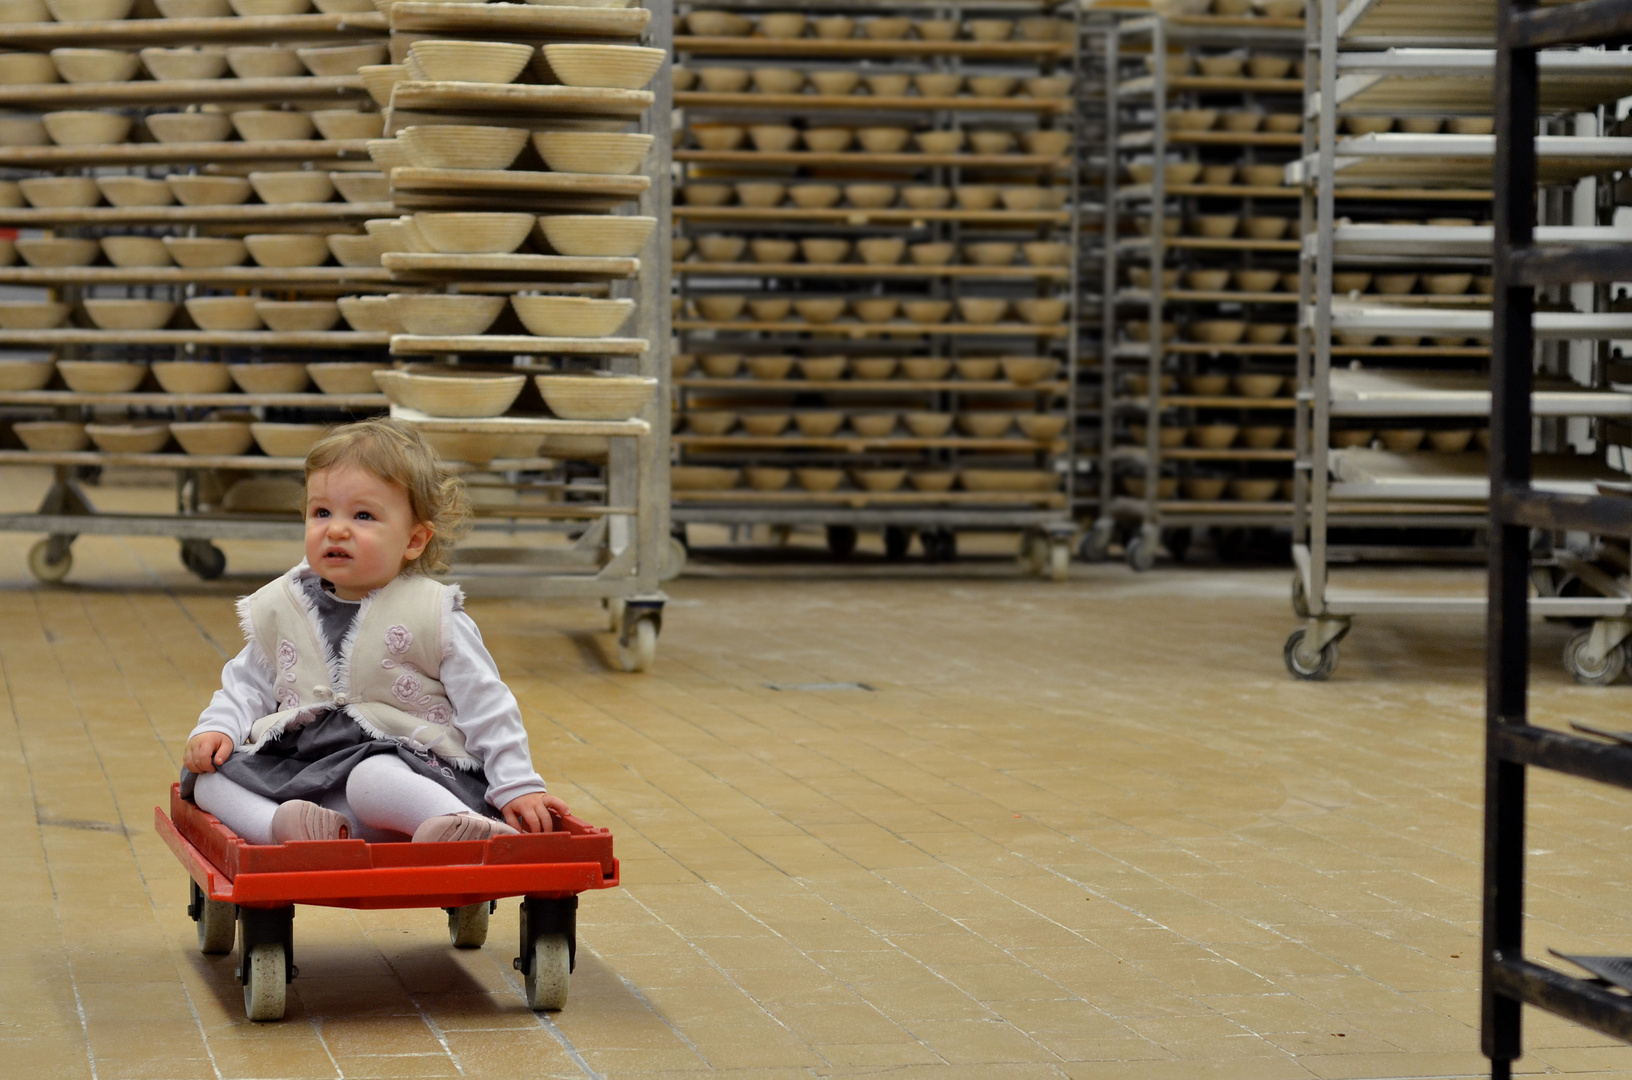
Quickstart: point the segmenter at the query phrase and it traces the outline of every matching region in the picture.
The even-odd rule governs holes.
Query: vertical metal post
[[[659,380],[655,394],[641,416],[651,426],[652,434],[641,440],[618,438],[610,441],[608,496],[613,505],[626,506],[638,504],[652,508],[652,513],[637,515],[637,589],[643,593],[655,592],[661,571],[669,528],[669,467],[671,372],[671,326],[672,136],[673,0],[646,0],[651,14],[645,37],[647,45],[670,54],[653,85],[654,100],[639,126],[654,137],[650,166],[652,184],[639,201],[639,214],[656,218],[657,225],[640,255],[637,333],[650,343],[640,362],[639,373]],[[634,477],[638,492],[621,477]]]
[[[1497,963],[1522,954],[1525,767],[1499,758],[1493,741],[1502,726],[1525,724],[1528,652],[1529,529],[1501,521],[1502,495],[1527,490],[1531,481],[1532,288],[1512,280],[1511,254],[1516,247],[1528,247],[1534,235],[1536,166],[1537,66],[1535,49],[1513,50],[1508,30],[1513,14],[1533,8],[1533,0],[1499,0],[1497,18],[1493,271],[1495,278],[1492,350],[1492,397],[1490,470],[1491,524],[1487,642],[1487,723],[1481,1034],[1482,1050],[1492,1060],[1492,1076],[1506,1078],[1521,1050],[1521,1003],[1495,993],[1493,975]]]
[[[1154,15],[1151,39],[1152,73],[1152,130],[1153,174],[1151,184],[1150,215],[1149,383],[1147,389],[1144,512],[1145,541],[1153,554],[1156,537],[1152,535],[1159,522],[1160,434],[1162,362],[1166,352],[1162,332],[1164,309],[1165,231],[1165,155],[1167,143],[1167,40],[1165,19]]]
[[[1310,573],[1308,604],[1311,614],[1323,613],[1326,603],[1330,417],[1331,319],[1335,218],[1336,65],[1338,14],[1336,0],[1322,0],[1318,8],[1320,100],[1318,140],[1316,262],[1313,333],[1315,360],[1310,387],[1312,416],[1310,435]],[[1300,322],[1307,312],[1300,312]]]
[[[1100,360],[1100,406],[1101,414],[1098,531],[1107,538],[1115,524],[1111,509],[1114,494],[1115,368],[1116,352],[1118,268],[1118,248],[1120,229],[1120,209],[1118,199],[1119,79],[1120,23],[1113,15],[1105,36],[1105,113],[1104,188],[1101,355]]]

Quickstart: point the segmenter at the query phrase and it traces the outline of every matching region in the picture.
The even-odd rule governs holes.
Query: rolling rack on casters
[[[1521,1006],[1528,1004],[1621,1039],[1632,1042],[1632,957],[1565,957],[1594,976],[1579,979],[1525,959],[1522,946],[1527,768],[1543,768],[1623,788],[1632,787],[1632,748],[1626,735],[1600,743],[1529,724],[1526,714],[1532,533],[1536,531],[1632,535],[1632,500],[1622,495],[1571,495],[1539,490],[1532,485],[1532,352],[1536,338],[1535,289],[1589,283],[1603,285],[1632,278],[1632,243],[1547,240],[1536,227],[1538,76],[1538,50],[1568,45],[1623,45],[1632,41],[1632,8],[1622,0],[1598,0],[1541,9],[1528,0],[1501,0],[1497,40],[1496,210],[1494,242],[1495,304],[1493,334],[1492,439],[1489,474],[1491,517],[1487,646],[1487,713],[1481,1048],[1491,1060],[1494,1080],[1508,1080],[1521,1050]]]
[[[1282,179],[1287,155],[1298,150],[1303,83],[1293,75],[1303,40],[1302,17],[1145,14],[1116,26],[1107,45],[1107,235],[1116,239],[1106,247],[1101,419],[1103,447],[1100,514],[1084,543],[1103,555],[1119,526],[1126,531],[1126,559],[1136,570],[1150,569],[1160,545],[1181,558],[1194,528],[1253,529],[1290,523],[1292,449],[1286,447],[1294,402],[1287,388],[1294,345],[1284,344],[1296,295],[1285,288],[1297,249],[1285,210],[1298,193]],[[1148,43],[1149,53],[1124,52],[1128,43]],[[1144,236],[1122,235],[1130,216]]]
[[[684,112],[676,270],[680,296],[674,520],[678,523],[825,527],[830,550],[847,555],[861,529],[882,529],[887,556],[905,556],[916,533],[926,558],[951,559],[959,530],[1012,530],[1023,533],[1022,562],[1031,572],[1064,578],[1073,534],[1071,409],[1077,342],[1075,8],[1050,0],[921,0],[889,7],[862,0],[826,0],[794,6],[769,0],[731,0],[692,8],[674,47],[688,65],[676,102]]]
[[[1493,50],[1495,8],[1459,0],[1355,0],[1340,10],[1336,0],[1324,0],[1310,12],[1309,140],[1288,175],[1305,187],[1299,366],[1298,460],[1292,601],[1305,623],[1285,642],[1284,663],[1296,678],[1325,680],[1336,665],[1338,645],[1357,616],[1481,614],[1484,596],[1356,595],[1330,591],[1331,529],[1349,526],[1396,530],[1455,529],[1474,535],[1486,527],[1489,489],[1481,453],[1491,401],[1484,340],[1492,337],[1491,279],[1480,276],[1492,253],[1492,227],[1471,217],[1394,221],[1389,206],[1483,205],[1495,147],[1489,116],[1499,80]],[[1537,486],[1558,493],[1591,493],[1600,482],[1626,477],[1610,468],[1604,448],[1632,413],[1632,396],[1614,387],[1606,340],[1632,334],[1632,318],[1589,287],[1552,298],[1535,320],[1537,378],[1528,407],[1537,418]],[[1546,193],[1541,239],[1574,243],[1632,236],[1597,222],[1612,220],[1611,185],[1600,180],[1632,157],[1632,139],[1604,135],[1597,107],[1632,92],[1632,53],[1560,50],[1542,57],[1535,108],[1546,126],[1532,148]],[[1531,615],[1594,621],[1566,649],[1565,668],[1583,683],[1610,683],[1625,669],[1622,643],[1632,625],[1632,595],[1621,581],[1625,551],[1589,538],[1585,547],[1558,532],[1541,534],[1531,554]],[[1351,134],[1338,138],[1340,118]]]

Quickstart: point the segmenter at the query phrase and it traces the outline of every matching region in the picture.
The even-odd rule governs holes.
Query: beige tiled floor
[[[0,957],[0,1077],[614,1077],[719,1071],[746,1078],[851,1075],[1162,1080],[1473,1076],[1485,1070],[1476,1037],[1482,627],[1469,620],[1373,620],[1356,628],[1333,683],[1295,684],[1282,671],[1280,645],[1291,626],[1284,571],[1131,574],[1118,567],[1082,568],[1065,587],[1017,579],[1005,564],[972,564],[935,576],[708,566],[674,585],[656,671],[643,677],[609,671],[610,639],[592,605],[483,598],[470,605],[527,712],[540,769],[583,816],[615,829],[625,886],[584,899],[578,969],[566,1011],[537,1018],[523,1007],[511,965],[516,904],[502,904],[489,946],[473,954],[448,949],[440,912],[299,910],[291,1016],[279,1025],[245,1023],[231,958],[201,957],[184,911],[185,876],[151,829],[187,731],[239,641],[230,600],[291,560],[286,546],[227,544],[235,577],[204,586],[179,569],[173,542],[83,538],[71,588],[35,588],[23,566],[24,538],[0,535],[0,898],[10,931]],[[1534,782],[1530,949],[1632,950],[1625,903],[1631,814],[1621,795],[1545,777]],[[1593,1076],[1632,1075],[1632,1052],[1546,1017],[1527,1016],[1528,1070]],[[1632,690],[1569,686],[1555,663],[1564,628],[1536,627],[1535,699],[1547,716],[1624,724]],[[1443,575],[1393,572],[1368,576],[1426,589]],[[778,685],[853,681],[872,690],[771,689]]]

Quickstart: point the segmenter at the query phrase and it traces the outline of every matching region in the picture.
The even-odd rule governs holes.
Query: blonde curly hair
[[[431,527],[432,536],[422,553],[405,567],[405,572],[442,573],[449,569],[448,556],[465,531],[470,513],[470,505],[463,481],[447,469],[414,427],[389,418],[377,417],[334,428],[314,445],[305,459],[304,476],[308,483],[313,473],[349,465],[360,467],[383,481],[405,490],[414,519]]]

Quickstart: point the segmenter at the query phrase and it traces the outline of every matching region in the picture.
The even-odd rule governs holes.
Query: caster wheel
[[[1048,561],[1048,575],[1053,582],[1065,582],[1069,579],[1070,547],[1066,541],[1061,540],[1050,542],[1047,549]]]
[[[655,660],[657,640],[657,627],[651,618],[640,618],[628,631],[627,637],[619,636],[618,657],[623,670],[631,673],[648,671]]]
[[[1283,658],[1289,672],[1298,679],[1310,681],[1324,681],[1328,679],[1337,666],[1338,654],[1337,641],[1330,642],[1321,651],[1318,659],[1313,666],[1306,666],[1298,657],[1298,651],[1306,635],[1306,630],[1300,629],[1293,632],[1288,639],[1283,649]]]
[[[223,575],[226,565],[226,556],[219,548],[206,542],[182,544],[180,557],[183,565],[202,580],[215,580]]]
[[[525,989],[528,1006],[534,1010],[559,1010],[565,1007],[568,994],[570,975],[570,962],[568,942],[565,934],[550,933],[541,935],[532,943],[533,952],[530,972],[525,979]]]
[[[1591,663],[1584,659],[1585,651],[1591,635],[1591,630],[1580,632],[1569,639],[1563,653],[1563,667],[1578,684],[1593,686],[1605,686],[1615,683],[1624,673],[1627,666],[1626,650],[1621,644],[1613,648],[1597,663]]]
[[[42,539],[33,544],[28,551],[27,560],[30,571],[41,582],[53,584],[61,582],[71,570],[73,560],[71,551],[65,551],[60,561],[51,563],[51,539]]]
[[[661,581],[670,581],[680,576],[684,571],[688,558],[688,553],[685,545],[678,537],[670,537],[664,553],[664,565],[659,577]]]
[[[889,526],[884,531],[883,538],[886,558],[892,560],[899,560],[904,558],[908,553],[911,543],[911,534],[909,530],[896,526]]]
[[[1155,560],[1154,546],[1148,536],[1142,532],[1130,538],[1126,546],[1126,559],[1130,567],[1137,572],[1146,572],[1153,568]]]
[[[486,902],[447,909],[449,937],[453,947],[463,949],[481,948],[488,936],[491,904]]]
[[[235,945],[237,928],[237,909],[235,904],[201,898],[198,902],[199,911],[196,924],[199,949],[203,954],[222,955],[230,953]]]
[[[1291,605],[1294,612],[1299,618],[1308,618],[1310,614],[1307,594],[1301,573],[1294,572],[1291,590]]]
[[[265,943],[253,947],[247,965],[248,976],[243,987],[246,1014],[251,1021],[270,1021],[281,1020],[285,1014],[287,982],[286,953],[283,945],[278,943]]]
[[[826,543],[831,554],[838,558],[847,558],[855,551],[858,540],[858,533],[854,527],[841,525],[831,525],[826,527]]]
[[[1023,536],[1017,562],[1022,570],[1032,575],[1043,576],[1048,572],[1049,549],[1047,539],[1038,533],[1028,533]]]
[[[617,634],[621,632],[625,607],[625,601],[617,598],[611,598],[604,601],[605,608],[608,614],[609,628],[612,633]]]
[[[1114,530],[1114,523],[1106,519],[1098,519],[1083,535],[1078,546],[1078,556],[1085,562],[1102,562],[1107,556]]]

